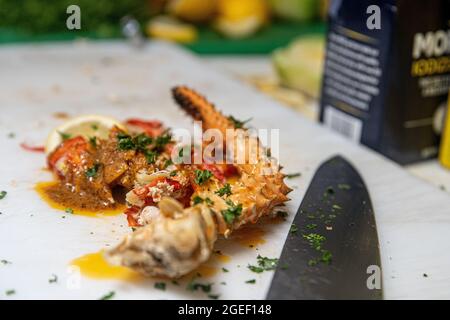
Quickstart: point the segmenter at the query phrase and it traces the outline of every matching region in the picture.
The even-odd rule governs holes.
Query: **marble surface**
[[[276,258],[280,253],[292,218],[316,169],[322,161],[336,154],[345,155],[359,171],[367,184],[375,210],[380,242],[385,299],[450,298],[450,197],[446,192],[410,174],[406,170],[365,148],[353,144],[261,94],[251,87],[215,70],[190,54],[170,45],[155,42],[138,52],[122,43],[91,43],[80,43],[38,46],[13,46],[0,48],[0,144],[4,150],[0,162],[0,189],[8,190],[8,194],[0,203],[0,259],[11,261],[9,265],[0,265],[0,298],[80,298],[95,299],[112,290],[116,292],[116,298],[130,299],[205,298],[203,294],[187,292],[183,287],[170,286],[164,291],[154,289],[152,280],[135,283],[107,280],[100,281],[83,278],[79,288],[70,288],[67,267],[71,259],[116,243],[123,234],[129,232],[123,216],[96,218],[88,218],[75,215],[62,219],[62,213],[48,207],[33,190],[35,182],[50,179],[50,174],[43,170],[45,160],[42,154],[26,152],[18,146],[21,141],[41,145],[50,129],[63,121],[52,116],[56,112],[70,110],[70,116],[88,113],[102,113],[122,119],[130,117],[159,118],[170,126],[190,128],[191,122],[177,109],[170,96],[170,88],[177,84],[186,84],[204,93],[224,112],[243,119],[253,118],[251,125],[257,128],[280,128],[280,159],[287,172],[301,172],[303,176],[288,183],[294,188],[287,209],[290,214],[287,223],[266,225],[265,243],[253,248],[245,248],[230,242],[220,242],[219,247],[232,259],[224,265],[230,272],[220,272],[205,281],[214,283],[213,293],[220,294],[221,299],[264,299],[273,273],[253,274],[246,267],[248,263],[254,263],[258,254]],[[52,274],[59,274],[60,281],[54,285],[47,283]],[[6,296],[4,292],[10,289],[16,290],[15,296]],[[248,285],[244,281],[255,278],[256,285]],[[12,139],[8,136],[11,131],[17,135]]]

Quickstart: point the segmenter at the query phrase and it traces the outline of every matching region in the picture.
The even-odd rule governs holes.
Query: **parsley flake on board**
[[[312,247],[317,250],[321,250],[321,247],[323,243],[326,239],[325,237],[316,233],[311,233],[307,235],[303,235],[303,238],[307,240],[311,247]]]
[[[257,266],[252,265],[248,265],[248,268],[253,272],[257,273],[261,273],[264,271],[268,271],[275,270],[277,266],[278,262],[278,258],[272,258],[264,257],[258,254],[257,259]]]
[[[74,212],[72,208],[66,208],[65,211],[66,213],[73,214]]]
[[[7,191],[4,191],[4,190],[0,192],[0,200],[4,199],[7,194]]]
[[[108,300],[112,299],[115,295],[115,292],[114,291],[110,291],[110,292],[100,298],[100,300]]]
[[[186,289],[189,291],[201,291],[205,293],[210,293],[212,288],[213,283],[204,284],[195,282],[196,278],[195,276],[187,285]]]
[[[317,224],[311,223],[312,224],[308,224],[307,223],[306,228],[312,230],[310,229],[315,229],[317,226]]]
[[[296,234],[299,229],[298,228],[295,224],[292,224],[290,228],[290,233],[292,234]]]
[[[163,292],[166,288],[166,283],[162,282],[158,282],[154,284],[154,286],[156,289],[163,290]]]
[[[287,179],[293,179],[301,176],[301,173],[297,172],[299,173],[286,174],[285,177]]]
[[[256,282],[256,280],[254,279],[249,280],[245,281],[245,283],[250,284],[255,284]]]
[[[338,184],[338,189],[343,190],[349,190],[351,189],[350,185],[346,184]]]
[[[51,283],[55,283],[59,280],[58,279],[57,275],[54,274],[53,273],[51,278],[49,278],[48,282]]]
[[[13,289],[9,289],[11,290],[8,290],[4,293],[8,296],[13,295],[17,292]]]

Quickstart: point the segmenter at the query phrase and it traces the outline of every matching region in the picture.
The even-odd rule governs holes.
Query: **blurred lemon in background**
[[[197,29],[192,25],[185,23],[179,21],[174,18],[167,16],[158,16],[149,21],[146,27],[147,34],[151,37],[162,39],[175,42],[188,43],[192,42],[196,40],[198,35]]]
[[[321,2],[325,1],[323,0],[270,0],[271,7],[276,15],[282,18],[299,22],[307,22],[312,20],[319,15],[319,7],[322,6]]]
[[[204,22],[212,18],[216,10],[216,0],[171,0],[168,4],[168,12],[178,18],[191,22]]]
[[[217,16],[214,22],[216,29],[226,36],[232,38],[242,38],[251,35],[257,31],[268,21],[269,15],[269,9],[266,0],[217,0]]]
[[[275,50],[272,57],[274,66],[282,85],[294,89],[302,91],[311,97],[317,98],[319,96],[324,57],[325,53],[325,40],[323,36],[310,36],[300,38],[292,42],[288,47]]]

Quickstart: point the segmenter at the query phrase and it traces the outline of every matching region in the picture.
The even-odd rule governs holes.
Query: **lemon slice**
[[[87,138],[94,137],[94,136],[105,140],[108,136],[109,132],[112,127],[116,126],[125,131],[127,130],[121,122],[113,118],[100,115],[84,115],[82,116],[76,117],[69,120],[51,131],[47,139],[45,146],[45,150],[46,154],[50,154],[52,152],[62,143],[64,139],[77,136],[82,136]]]

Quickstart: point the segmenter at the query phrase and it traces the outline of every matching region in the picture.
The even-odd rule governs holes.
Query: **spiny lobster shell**
[[[283,182],[284,176],[278,168],[263,160],[267,150],[261,146],[257,138],[246,135],[246,142],[252,142],[259,147],[254,150],[257,154],[257,164],[246,162],[236,165],[240,176],[239,181],[232,188],[232,194],[227,199],[234,202],[243,204],[242,212],[236,220],[231,223],[226,223],[220,209],[226,208],[226,201],[218,196],[207,187],[197,190],[198,195],[211,197],[215,204],[213,209],[203,203],[184,209],[172,203],[177,200],[165,198],[160,201],[159,206],[163,214],[161,218],[129,235],[124,241],[115,248],[107,252],[106,256],[111,262],[129,267],[147,275],[166,276],[174,278],[187,274],[209,259],[218,234],[222,234],[226,237],[234,230],[249,222],[254,223],[261,217],[270,213],[274,207],[281,205],[288,200],[286,195],[292,190]],[[220,112],[202,96],[191,89],[183,86],[173,88],[172,92],[175,100],[194,120],[202,121],[203,130],[212,129],[219,129],[225,136],[227,129],[234,129],[234,123]],[[246,132],[244,129],[237,129],[234,137]]]

